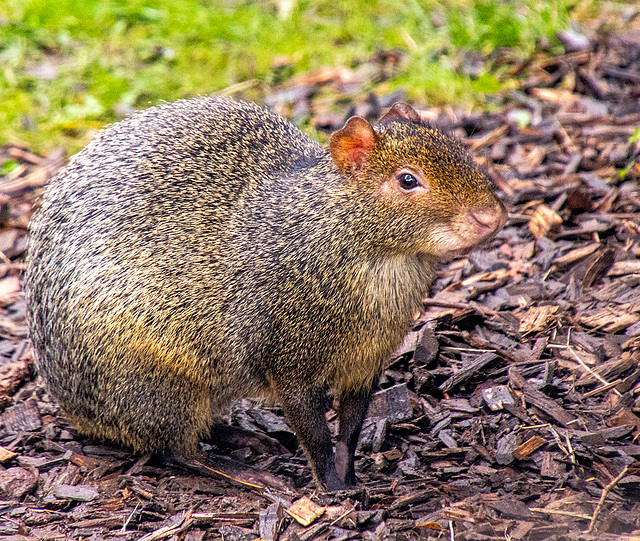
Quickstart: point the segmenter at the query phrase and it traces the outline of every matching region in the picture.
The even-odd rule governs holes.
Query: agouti
[[[427,294],[441,256],[491,238],[505,224],[506,212],[487,177],[458,142],[429,126],[411,106],[397,103],[376,125],[356,116],[332,136],[327,151],[277,114],[248,103],[222,98],[198,98],[156,106],[104,130],[53,180],[32,223],[26,286],[29,320],[38,369],[53,396],[82,433],[118,441],[144,452],[174,449],[182,453],[195,452],[200,439],[208,437],[214,418],[236,397],[271,397],[280,402],[306,453],[318,486],[332,491],[354,483],[354,453],[372,390],[389,356],[399,344]],[[328,390],[339,400],[339,433],[334,457],[326,416]]]

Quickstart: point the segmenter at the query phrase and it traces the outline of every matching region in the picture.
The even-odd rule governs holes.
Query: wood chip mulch
[[[365,423],[357,457],[358,488],[342,493],[316,494],[303,456],[281,411],[245,401],[237,404],[216,430],[217,437],[203,447],[210,455],[231,458],[236,469],[254,472],[265,484],[256,488],[222,476],[206,477],[78,435],[34,376],[21,284],[30,212],[48,179],[65,161],[60,151],[43,158],[10,144],[0,149],[0,165],[10,159],[20,165],[0,180],[0,434],[0,535],[7,539],[185,539],[266,540],[451,538],[457,540],[640,539],[640,53],[640,34],[621,34],[587,42],[559,57],[539,55],[512,65],[512,77],[522,77],[500,112],[461,116],[449,111],[424,111],[462,137],[492,173],[511,214],[508,224],[491,245],[444,265],[423,313],[388,366]],[[314,111],[312,84],[308,79],[286,89],[297,111]],[[341,114],[311,112],[318,127],[335,128],[345,119]],[[369,100],[353,107],[375,117],[380,101]]]

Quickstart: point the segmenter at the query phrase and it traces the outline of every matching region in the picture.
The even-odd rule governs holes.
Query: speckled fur
[[[123,442],[141,451],[155,451],[168,447],[190,452],[207,435],[213,419],[234,397],[267,396],[287,402],[311,387],[329,387],[338,397],[372,387],[390,353],[397,347],[429,289],[442,249],[437,240],[457,224],[460,205],[492,206],[497,203],[489,182],[457,142],[419,123],[383,120],[376,129],[382,143],[357,178],[348,181],[335,165],[328,152],[275,113],[225,98],[200,98],[153,107],[107,129],[72,160],[50,186],[32,223],[26,287],[28,310],[37,366],[50,390],[82,432]],[[407,160],[421,163],[435,192],[431,206],[395,205],[375,193],[384,176]]]

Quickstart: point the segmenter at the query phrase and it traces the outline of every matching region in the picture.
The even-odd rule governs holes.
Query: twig
[[[497,311],[469,303],[440,301],[433,299],[423,299],[423,304],[425,307],[435,307],[456,309],[463,310],[472,310],[485,316],[497,315]]]
[[[308,541],[314,538],[320,534],[326,529],[335,525],[341,520],[349,515],[355,511],[355,508],[351,508],[338,517],[330,523],[324,522],[314,526],[312,526],[302,534],[299,537],[301,541]]]
[[[214,473],[226,478],[243,485],[260,490],[264,490],[264,487],[251,483],[244,481],[220,471],[210,467],[195,459],[194,462],[203,468]]]
[[[596,395],[606,391],[616,386],[621,383],[622,379],[618,379],[614,381],[583,394],[583,398],[588,398]]]
[[[561,437],[555,427],[549,425],[549,429],[553,436],[558,447],[564,455],[563,459],[572,455],[573,449],[570,450],[564,447]]]
[[[121,530],[121,532],[126,532],[127,527],[132,518],[137,511],[139,507],[140,503],[137,503],[135,508],[127,518],[123,524]]]
[[[469,348],[453,347],[449,346],[445,346],[441,348],[442,350],[451,351],[455,351],[475,353],[494,353],[498,350],[492,349],[485,349]]]
[[[329,526],[333,526],[339,522],[341,520],[349,515],[355,511],[355,507],[353,507],[341,515],[329,524]]]
[[[595,372],[584,363],[577,354],[573,348],[570,346],[566,349],[568,349],[570,353],[574,356],[580,365],[605,386],[610,385],[610,383]],[[619,396],[621,396],[620,392],[616,390],[613,391]]]
[[[589,515],[582,514],[559,510],[549,510],[542,508],[530,508],[530,511],[535,512],[547,514],[553,514],[572,517],[586,520],[590,520],[592,517]]]
[[[619,475],[608,485],[604,488],[602,494],[598,503],[595,510],[588,529],[587,532],[589,534],[593,532],[597,518],[600,513],[605,501],[608,494],[628,472],[629,466],[628,464]]]
[[[569,433],[567,430],[565,433],[565,438],[567,445],[567,447],[572,465],[576,466],[576,461],[575,452],[572,446],[570,439]]]
[[[172,525],[163,527],[140,538],[139,541],[154,541],[175,535],[182,533],[188,529],[193,524],[192,513],[192,509],[183,514],[183,516],[179,519],[177,523]]]
[[[240,512],[236,513],[230,513],[218,512],[216,513],[193,513],[191,517],[195,520],[212,520],[227,521],[240,520],[238,521],[256,520],[258,517],[258,513],[244,513]]]
[[[451,541],[455,541],[455,536],[453,526],[453,522],[449,520],[449,524],[450,536]]]

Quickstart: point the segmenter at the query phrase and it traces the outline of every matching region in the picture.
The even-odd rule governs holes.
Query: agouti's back
[[[73,422],[85,433],[120,441],[144,452],[170,448],[191,452],[207,433],[215,416],[233,397],[266,395],[278,398],[296,431],[321,486],[335,488],[353,482],[353,451],[372,388],[389,353],[397,346],[428,290],[438,259],[450,250],[465,248],[493,235],[504,222],[504,210],[487,179],[457,142],[424,125],[409,106],[397,106],[374,128],[356,117],[333,136],[329,153],[279,116],[249,104],[222,98],[202,98],[154,107],[107,129],[71,161],[68,167],[53,181],[32,224],[26,292],[38,370]],[[340,434],[336,451],[337,475],[323,411],[327,388],[341,399]]]

